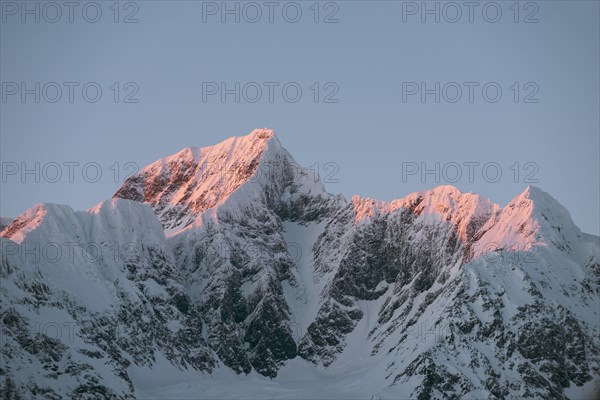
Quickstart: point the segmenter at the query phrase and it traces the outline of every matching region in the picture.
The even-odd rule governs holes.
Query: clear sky
[[[599,234],[600,175],[599,78],[599,2],[591,1],[490,2],[454,3],[427,1],[424,14],[421,1],[253,2],[149,1],[125,2],[76,2],[72,9],[39,2],[3,2],[0,37],[2,96],[0,117],[2,173],[0,216],[15,216],[39,201],[65,203],[83,210],[113,195],[128,172],[188,146],[205,146],[262,126],[274,129],[284,145],[299,163],[319,169],[329,191],[388,200],[442,184],[453,184],[463,191],[479,192],[503,206],[533,181],[567,207],[577,224],[586,232]],[[435,171],[438,162],[440,176],[419,174],[423,167]],[[40,172],[21,175],[23,168]]]

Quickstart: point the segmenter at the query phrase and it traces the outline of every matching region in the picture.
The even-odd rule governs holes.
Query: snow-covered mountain
[[[541,189],[530,186],[503,208],[480,196],[445,185],[388,202],[329,194],[312,171],[298,165],[270,129],[260,129],[210,147],[186,149],[147,166],[126,181],[112,199],[86,212],[75,212],[66,206],[40,205],[24,213],[2,231],[2,286],[3,368],[5,386],[15,393],[37,394],[45,390],[76,397],[99,386],[96,395],[186,397],[214,397],[245,396],[371,398],[580,398],[600,389],[600,238],[582,233],[574,224],[567,210]],[[33,325],[65,320],[74,327],[74,339],[50,338],[47,332],[31,332]],[[142,376],[185,375],[186,383],[159,389]],[[51,261],[53,242],[69,249],[75,256]],[[41,260],[32,259],[29,249],[40,246]],[[47,346],[31,345],[36,339]]]
[[[134,387],[128,374],[129,365],[151,366],[164,359],[181,368],[192,368],[207,374],[215,365],[215,358],[202,337],[203,328],[199,312],[182,285],[180,275],[159,223],[148,206],[123,199],[113,199],[102,203],[86,212],[74,212],[70,207],[52,204],[39,204],[21,215],[1,233],[2,258],[0,267],[2,312],[2,358],[1,371],[5,398],[134,398]]]

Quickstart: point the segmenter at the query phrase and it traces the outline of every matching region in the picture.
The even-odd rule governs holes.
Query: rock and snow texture
[[[445,398],[582,398],[600,389],[600,238],[582,233],[572,221],[567,210],[541,189],[529,187],[503,208],[480,196],[445,185],[386,203],[356,196],[349,200],[329,194],[310,170],[298,166],[270,129],[260,129],[210,147],[187,149],[151,164],[127,180],[112,199],[86,212],[74,212],[66,206],[39,205],[24,213],[2,231],[2,322],[4,332],[2,373],[6,387],[17,393],[41,393],[46,390],[75,397],[97,387],[97,397],[132,397],[136,395],[174,397],[198,397],[210,381],[227,387],[205,391],[207,398],[270,394],[276,397]],[[27,245],[71,242],[76,256],[59,262],[31,261]],[[75,325],[75,337],[72,341],[31,333],[33,324],[59,319]],[[153,390],[142,376],[159,374],[187,376],[185,385]],[[56,345],[34,346],[34,336],[43,342],[57,340]],[[260,392],[268,378],[273,378],[270,393]]]

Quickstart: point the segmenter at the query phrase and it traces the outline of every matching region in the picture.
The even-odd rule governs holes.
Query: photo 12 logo
[[[331,104],[335,103],[339,103],[338,93],[340,89],[339,85],[335,82],[313,82],[309,84],[304,84],[292,81],[284,82],[273,81],[261,82],[202,82],[202,103],[214,102],[229,103],[227,102],[240,103],[268,103],[282,102],[289,103],[297,103],[303,100],[310,102]]]
[[[447,103],[474,103],[478,102],[493,103],[498,103],[503,99],[517,103],[539,103],[538,93],[540,89],[539,85],[535,82],[513,82],[509,84],[502,84],[494,81],[482,82],[473,81],[461,82],[402,82],[402,87],[401,91],[402,99],[402,103],[438,103],[442,102]]]
[[[482,181],[488,183],[496,183],[501,181],[503,177],[510,177],[514,183],[536,184],[540,182],[537,176],[539,170],[539,166],[536,162],[528,161],[523,163],[515,162],[509,165],[504,165],[498,162],[492,161],[483,162],[475,161],[470,161],[460,162],[452,161],[443,163],[439,162],[430,163],[409,161],[411,162],[402,162],[402,182],[406,184],[410,180],[426,183],[433,182],[437,184],[444,182],[451,184],[461,183],[473,183],[477,181]]]
[[[507,244],[492,241],[483,243],[475,242],[472,250],[488,263],[493,264],[507,265],[519,263],[521,267],[525,266],[528,264],[535,264],[539,263],[539,247],[528,243],[522,243],[516,242]]]
[[[267,247],[259,243],[251,242],[246,242],[239,244],[225,243],[213,241],[204,241],[206,237],[199,237],[200,243],[196,246],[196,250],[193,256],[193,261],[196,266],[206,257],[217,257],[224,260],[239,259],[240,256],[263,260],[275,260],[279,255],[273,252]],[[300,261],[303,253],[300,244],[293,242],[287,242],[287,252],[291,261],[295,263]]]
[[[315,162],[307,168],[303,168],[300,164],[293,162],[269,161],[261,162],[254,173],[248,180],[249,183],[256,183],[262,181],[274,181],[279,171],[286,170],[289,175],[293,177],[292,180],[303,179],[305,178],[316,183],[319,182],[330,184],[335,184],[339,183],[339,179],[337,175],[340,169],[338,163],[331,161],[327,161],[323,163]],[[201,176],[209,179],[213,176],[217,176],[221,179],[236,179],[239,173],[240,166],[236,161],[228,168],[223,168],[220,163],[204,162],[201,166]]]
[[[73,183],[77,182],[96,183],[100,181],[103,177],[112,177],[113,183],[119,183],[125,180],[139,171],[139,166],[134,162],[127,162],[123,163],[117,162],[104,166],[98,162],[92,161],[83,162],[75,161],[26,162],[6,161],[0,162],[1,170],[1,179],[2,183],[9,183],[18,182],[23,184],[28,183]]]
[[[76,322],[72,321],[46,321],[42,322],[36,321],[32,321],[25,325],[25,331],[18,332],[32,338],[39,339],[40,335],[53,340],[60,340],[64,342],[73,343],[79,334],[80,330]],[[10,338],[14,336],[12,322],[17,319],[11,318],[11,313],[15,312],[12,310],[7,310],[5,317],[0,319],[0,343],[3,345],[7,343]]]
[[[72,23],[81,22],[94,24],[104,20],[116,23],[134,24],[139,22],[138,15],[140,8],[137,2],[129,1],[125,2],[117,1],[102,1],[98,2],[90,1],[85,2],[75,1],[2,1],[0,9],[2,23]]]
[[[106,101],[117,103],[138,103],[139,99],[137,96],[140,89],[136,82],[124,82],[126,83],[113,82],[110,84],[101,84],[93,81],[85,82],[77,82],[73,81],[61,82],[27,82],[3,81],[1,84],[1,99],[2,103],[74,103],[78,102],[93,103],[99,103],[104,97]]]
[[[416,22],[421,23],[472,23],[480,22],[489,23],[496,23],[505,20],[515,23],[523,23],[530,24],[539,22],[538,16],[540,8],[537,2],[508,1],[496,2],[465,1],[461,2],[451,1],[424,1],[420,2],[408,1],[403,1],[401,5],[402,9],[402,23]]]
[[[290,23],[297,23],[304,20],[316,23],[321,23],[330,24],[339,22],[338,13],[340,8],[338,3],[330,1],[326,2],[314,1],[316,2],[290,2],[268,1],[261,2],[251,1],[224,1],[220,2],[208,1],[202,2],[202,23],[212,22],[227,23],[258,23],[262,22],[271,23],[281,22]]]
[[[72,242],[68,241],[62,242],[46,242],[26,241],[20,244],[12,241],[2,241],[2,245],[0,251],[3,257],[15,258],[24,263],[49,265],[59,263],[80,263],[103,264],[108,261],[116,263],[125,262],[136,257],[139,253],[140,249],[140,244],[136,242],[128,242],[124,243],[114,242]]]

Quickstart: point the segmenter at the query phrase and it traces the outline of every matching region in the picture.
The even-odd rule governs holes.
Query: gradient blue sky
[[[498,23],[485,22],[478,7],[470,24],[466,15],[457,23],[421,21],[419,15],[403,18],[401,1],[336,1],[338,23],[313,23],[312,1],[299,3],[304,13],[298,23],[285,22],[278,7],[270,24],[265,14],[258,23],[221,21],[218,15],[203,20],[203,1],[139,1],[134,24],[114,23],[110,2],[100,3],[104,14],[98,24],[87,23],[76,10],[73,24],[64,17],[56,23],[20,21],[18,16],[6,15],[0,29],[0,77],[2,82],[98,82],[104,93],[98,104],[86,103],[76,91],[73,104],[64,97],[57,103],[27,101],[23,104],[15,95],[0,104],[1,162],[33,163],[96,162],[103,168],[103,177],[96,183],[85,182],[78,167],[72,184],[65,175],[56,183],[7,176],[0,192],[0,216],[15,216],[39,201],[64,203],[83,210],[111,196],[119,186],[108,167],[118,161],[123,176],[125,163],[132,162],[140,167],[187,146],[211,145],[233,135],[243,135],[258,127],[271,127],[299,163],[309,166],[319,162],[322,173],[326,162],[336,163],[338,183],[326,183],[327,190],[388,200],[450,181],[401,177],[404,162],[433,163],[496,162],[502,167],[503,177],[496,183],[486,182],[478,168],[472,184],[466,177],[453,184],[464,191],[476,191],[503,205],[525,188],[523,166],[530,161],[539,167],[537,184],[568,208],[577,224],[587,233],[600,233],[599,5],[597,1],[537,1],[536,23],[513,22],[512,1],[499,3],[504,14]],[[415,97],[402,102],[402,82],[471,82],[497,82],[503,90],[502,100],[488,104],[476,91],[475,102],[435,103],[431,95],[425,104]],[[288,103],[277,93],[274,101],[234,102],[231,95],[224,104],[215,96],[202,102],[202,82],[269,82],[298,82],[304,90],[300,102]],[[109,85],[132,81],[138,85],[137,104],[113,103]],[[509,87],[514,83],[536,82],[538,103],[514,103]],[[314,82],[338,84],[337,103],[314,102],[309,87]],[[518,161],[522,172],[516,184],[510,166]],[[334,8],[321,1],[321,20]],[[520,21],[533,10],[521,3]],[[120,19],[134,9],[121,10]]]

